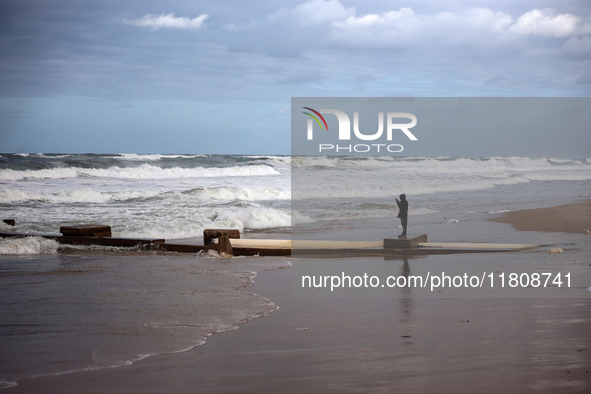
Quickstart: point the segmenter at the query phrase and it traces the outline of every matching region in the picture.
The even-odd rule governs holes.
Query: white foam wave
[[[503,185],[514,185],[532,182],[557,181],[584,181],[591,180],[591,167],[580,160],[564,160],[559,164],[552,164],[549,159],[511,158],[499,158],[477,159],[470,158],[448,159],[418,158],[413,159],[377,158],[347,159],[335,158],[298,158],[298,167],[294,168],[292,175],[293,199],[322,198],[333,198],[337,196],[344,198],[379,198],[391,196],[393,187],[413,195],[431,194],[445,192],[457,192],[489,189]]]
[[[350,169],[357,168],[361,169],[386,168],[416,173],[463,173],[474,173],[485,174],[499,172],[520,172],[563,170],[571,166],[575,169],[584,169],[589,170],[588,164],[591,164],[589,159],[580,160],[572,159],[538,158],[516,157],[463,158],[431,158],[427,157],[421,158],[363,157],[294,157],[292,161],[293,167],[335,167],[343,169]]]
[[[197,195],[200,199],[209,200],[242,201],[258,201],[281,200],[289,200],[291,197],[291,191],[274,188],[249,188],[227,187],[216,187],[212,188],[204,187],[203,188],[195,189],[190,193]]]
[[[299,157],[292,157],[291,163],[293,167],[311,167],[315,166],[320,167],[336,167],[339,163],[340,159],[336,157],[313,156],[305,157],[301,156]]]
[[[117,218],[112,220],[113,230],[116,236],[131,237],[148,237],[170,239],[192,238],[201,237],[205,228],[233,228],[242,231],[246,229],[261,229],[287,227],[291,225],[291,217],[290,212],[268,207],[258,206],[220,206],[218,207],[197,207],[178,210],[162,209],[152,215],[148,215],[139,218],[135,217],[128,221],[126,217]]]
[[[0,190],[0,203],[4,203],[8,204],[12,203],[32,201],[43,202],[48,202],[57,204],[62,203],[106,203],[116,201],[124,201],[145,198],[151,198],[162,193],[158,191],[140,191],[100,192],[88,188],[78,190],[40,193],[9,189],[4,189]]]
[[[3,380],[5,379],[0,379],[0,389],[3,389],[17,386],[17,383],[15,382],[9,381]]]
[[[75,168],[55,168],[53,169],[29,170],[22,170],[4,169],[0,170],[0,180],[5,180],[16,181],[26,179],[51,179],[70,178],[74,178],[78,176],[77,169]]]
[[[257,208],[246,208],[235,210],[231,212],[227,210],[220,213],[217,219],[221,222],[227,223],[231,228],[237,228],[241,230],[246,228],[253,229],[260,229],[291,226],[291,216],[289,212],[283,212],[275,209],[263,207],[259,207]]]
[[[310,217],[303,214],[296,210],[292,210],[291,215],[291,220],[292,224],[301,224],[314,223],[315,221],[314,219]]]
[[[121,153],[116,157],[121,160],[140,161],[156,161],[160,160],[164,158],[168,159],[179,158],[192,158],[199,157],[199,155],[179,155],[167,154],[169,155],[163,154],[143,154],[125,153]]]
[[[66,167],[68,168],[55,168],[35,170],[20,170],[4,169],[0,170],[0,180],[8,180],[15,181],[27,179],[53,179],[85,177],[128,179],[171,179],[188,178],[211,177],[233,177],[278,175],[279,174],[273,167],[266,165],[258,165],[223,167],[215,167],[207,168],[203,167],[189,168],[173,167],[175,168],[163,168],[144,163],[139,167],[123,167],[115,166],[104,169],[94,168]]]
[[[290,171],[292,164],[292,160],[291,156],[263,156],[259,157],[261,163],[266,163],[270,165],[274,168],[280,171]],[[244,156],[249,159],[257,158],[256,156]]]
[[[167,198],[182,199],[182,195],[170,196],[167,191],[146,190],[107,191],[103,192],[87,188],[74,190],[49,192],[51,191],[33,192],[14,189],[0,189],[0,204],[6,204],[28,202],[47,202],[56,204],[65,203],[92,203],[103,204],[111,202],[150,198],[161,195],[163,199]],[[183,200],[190,202],[195,200],[204,202],[219,201],[261,201],[290,200],[292,191],[286,189],[268,188],[204,187],[185,192]]]
[[[47,239],[40,237],[24,237],[20,238],[12,237],[7,238],[0,238],[0,255],[15,254],[56,254],[60,244],[54,240]]]

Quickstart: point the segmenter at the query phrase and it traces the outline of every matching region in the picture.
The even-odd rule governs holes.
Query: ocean
[[[410,198],[410,216],[450,211],[468,215],[570,203],[588,199],[591,188],[591,158],[568,159],[515,157],[460,158],[446,157],[298,157],[285,156],[118,154],[0,154],[0,219],[15,219],[14,228],[0,221],[0,231],[53,234],[63,225],[99,224],[111,226],[115,237],[151,237],[199,242],[204,228],[238,228],[246,237],[266,235],[288,239],[294,231],[317,232],[329,223],[396,216],[395,196],[404,193]],[[258,272],[290,267],[290,259],[259,257],[224,259],[214,254],[182,255],[90,247],[68,247],[40,238],[0,239],[0,348],[0,387],[15,386],[21,379],[127,365],[150,356],[185,351],[203,343],[210,334],[233,329],[241,322],[271,313],[278,307],[270,301],[247,290]]]
[[[289,232],[292,224],[309,223],[322,220],[392,216],[395,205],[393,198],[402,192],[412,198],[411,215],[460,208],[477,211],[492,206],[510,205],[514,210],[525,204],[553,204],[579,200],[590,195],[591,159],[559,159],[512,157],[469,158],[429,157],[405,158],[387,157],[300,157],[278,156],[121,154],[113,155],[1,154],[0,159],[0,212],[3,218],[14,218],[18,225],[13,228],[0,223],[1,229],[23,232],[58,233],[61,225],[94,224],[111,225],[114,236],[177,239],[200,237],[205,228],[234,228],[248,232],[266,231]],[[345,209],[334,209],[335,201]]]
[[[62,155],[24,154],[19,155],[1,155],[0,160],[0,208],[3,216],[16,218],[18,231],[52,233],[59,232],[59,226],[93,223],[111,225],[114,235],[125,237],[156,237],[168,239],[199,237],[205,228],[237,228],[241,230],[256,230],[278,227],[290,227],[290,157],[217,156],[213,155],[143,155],[131,154],[109,155]]]

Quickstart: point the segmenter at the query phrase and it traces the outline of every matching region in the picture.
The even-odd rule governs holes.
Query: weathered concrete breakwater
[[[406,238],[387,238],[382,241],[371,242],[363,241],[280,240],[268,239],[241,239],[239,230],[233,229],[206,229],[203,233],[203,245],[185,244],[170,242],[160,238],[136,238],[112,237],[111,227],[100,225],[85,225],[83,226],[64,226],[60,228],[60,234],[0,233],[0,237],[20,237],[37,236],[54,240],[62,244],[73,245],[93,245],[132,248],[144,250],[186,253],[197,253],[211,250],[231,256],[289,256],[293,254],[304,257],[322,255],[333,256],[379,256],[390,257],[399,255],[404,256],[438,254],[500,252],[510,252],[534,248],[539,245],[506,244],[428,243],[426,233]]]

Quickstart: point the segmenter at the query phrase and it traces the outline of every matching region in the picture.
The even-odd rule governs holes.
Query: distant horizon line
[[[554,159],[585,160],[591,161],[591,156],[587,157],[557,156],[517,156],[513,155],[507,156],[502,156],[498,155],[492,156],[460,156],[438,155],[419,155],[415,156],[409,155],[346,155],[298,155],[279,153],[260,153],[256,154],[252,153],[147,153],[125,152],[110,153],[108,152],[99,153],[93,152],[77,153],[61,152],[37,152],[33,153],[27,152],[0,152],[0,157],[3,155],[22,156],[24,157],[42,155],[103,155],[122,156],[127,155],[148,156],[152,155],[169,156],[250,156],[254,157],[259,156],[270,156],[327,157],[356,157],[360,158],[367,157],[388,157],[405,159],[406,158],[419,158],[442,159],[460,159],[464,158],[471,159],[500,158],[506,159],[511,158],[545,159],[550,160]]]

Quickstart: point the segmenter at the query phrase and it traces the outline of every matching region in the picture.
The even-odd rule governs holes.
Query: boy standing
[[[400,234],[399,238],[406,238],[407,223],[408,211],[408,202],[406,199],[406,195],[404,194],[399,195],[400,199],[399,201],[398,198],[395,199],[399,209],[399,212],[397,217],[400,218],[403,230],[402,234]]]

